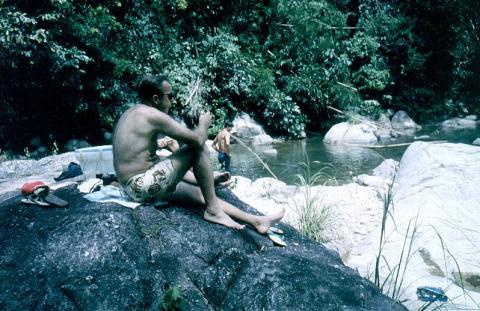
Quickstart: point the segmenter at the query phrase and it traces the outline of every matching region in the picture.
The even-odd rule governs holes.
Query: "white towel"
[[[120,188],[110,185],[105,186],[100,186],[100,190],[90,193],[85,195],[84,198],[92,202],[98,202],[102,203],[107,202],[113,202],[133,209],[141,205],[152,205],[156,207],[166,205],[169,203],[162,200],[158,200],[152,203],[143,203],[135,202],[130,200],[127,195],[123,194]]]
[[[114,202],[133,209],[137,207],[143,203],[141,203],[132,201],[127,198],[127,196],[122,194],[120,188],[109,185],[105,186],[101,186],[100,190],[90,193],[84,196],[84,198],[92,202],[102,202],[100,203],[109,202]]]

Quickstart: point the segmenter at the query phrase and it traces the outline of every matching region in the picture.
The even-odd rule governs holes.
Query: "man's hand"
[[[173,139],[167,136],[165,137],[157,140],[157,144],[159,148],[164,148],[173,143]]]
[[[202,112],[199,118],[199,126],[202,126],[207,129],[210,127],[212,120],[211,114],[208,112]]]

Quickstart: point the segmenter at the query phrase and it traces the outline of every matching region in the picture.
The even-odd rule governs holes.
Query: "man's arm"
[[[193,147],[202,147],[207,139],[207,132],[211,122],[211,117],[210,113],[202,113],[199,119],[199,124],[196,129],[191,130],[177,123],[176,121],[166,114],[154,108],[151,108],[143,112],[146,119],[152,126],[156,128],[164,134]]]
[[[228,156],[231,156],[230,149],[230,133],[227,133],[227,135],[225,135],[225,151]]]
[[[219,152],[218,145],[217,146],[218,142],[218,135],[219,137],[218,133],[212,143],[212,147],[215,151]]]

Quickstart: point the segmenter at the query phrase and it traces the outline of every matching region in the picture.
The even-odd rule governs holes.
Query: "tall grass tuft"
[[[412,225],[412,220],[409,221],[405,234],[401,251],[396,263],[393,265],[389,262],[383,254],[383,250],[386,240],[385,235],[386,227],[389,215],[395,227],[397,227],[392,213],[393,207],[393,187],[395,179],[395,174],[392,180],[388,187],[384,197],[382,218],[380,235],[379,248],[375,263],[374,284],[380,289],[382,293],[389,295],[394,301],[400,301],[401,290],[409,263],[413,255],[413,246],[417,235],[418,223],[418,213],[415,219],[413,226]],[[389,271],[387,275],[382,277],[380,270],[381,260],[385,264]],[[383,277],[383,282],[380,281]]]
[[[380,235],[379,248],[378,253],[376,257],[374,277],[374,284],[381,289],[382,289],[380,282],[380,261],[382,258],[382,254],[385,236],[386,224],[388,215],[392,216],[390,209],[391,205],[393,209],[393,186],[395,177],[394,177],[391,184],[388,185],[388,188],[383,199],[383,209],[381,227]]]
[[[311,167],[312,166],[307,157],[307,163],[300,163],[304,170],[304,175],[296,175],[299,180],[297,184],[302,190],[302,198],[294,202],[295,206],[294,209],[298,215],[297,228],[302,234],[319,242],[325,242],[325,230],[328,226],[331,220],[331,210],[330,206],[323,204],[319,197],[319,192],[313,189],[314,186],[319,185],[320,181],[325,179],[326,176],[325,171],[329,166],[325,165],[316,172],[312,174]],[[321,164],[317,160],[311,163],[314,164]]]

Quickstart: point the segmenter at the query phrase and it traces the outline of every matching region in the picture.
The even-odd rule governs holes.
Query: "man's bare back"
[[[218,133],[216,139],[215,137],[214,143],[218,149],[217,151],[219,152],[223,152],[230,156],[230,147],[229,149],[230,142],[230,138],[231,134],[230,133],[227,129],[224,129]]]
[[[143,116],[153,112],[154,108],[141,104],[137,104],[124,113],[118,122],[115,131],[113,139],[113,150],[115,170],[120,183],[125,183],[131,177],[139,173],[144,172],[153,166],[159,160],[155,153],[157,145],[156,140],[158,129],[152,126]]]

